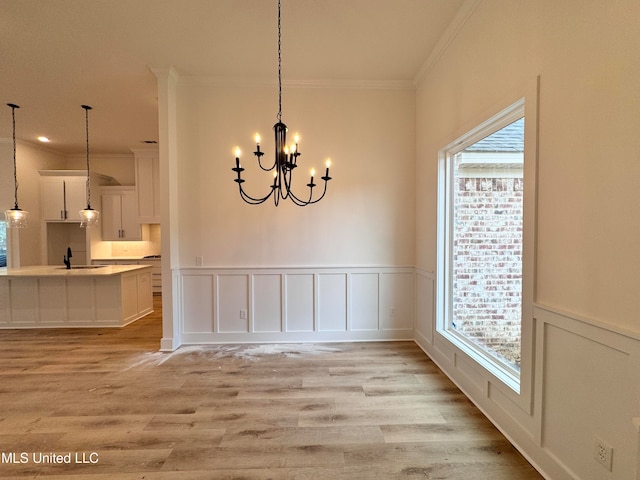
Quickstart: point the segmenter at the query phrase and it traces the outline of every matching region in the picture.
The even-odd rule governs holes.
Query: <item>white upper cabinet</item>
[[[39,170],[41,195],[42,217],[45,222],[80,222],[80,216],[79,212],[87,207],[87,175],[86,170]],[[98,189],[100,185],[118,185],[114,178],[97,173],[91,173],[91,191],[96,193],[92,198],[92,207],[100,211],[100,202]]]
[[[142,224],[160,224],[160,193],[159,156],[157,148],[152,149],[138,149],[132,150],[135,155],[136,183],[138,202],[138,222]]]
[[[142,239],[141,225],[138,223],[136,187],[102,187],[102,211],[101,215],[102,231],[102,239],[106,241],[134,241]]]
[[[76,222],[80,221],[79,211],[86,207],[86,177],[72,176],[51,176],[41,178],[41,188],[43,211],[43,218],[45,221]]]

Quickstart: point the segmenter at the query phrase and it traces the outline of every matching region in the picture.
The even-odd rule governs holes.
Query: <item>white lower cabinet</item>
[[[121,259],[117,260],[109,259],[94,259],[92,262],[93,265],[148,265],[152,267],[151,272],[151,282],[152,292],[155,294],[160,294],[162,290],[161,260],[158,258],[150,258],[148,259]]]
[[[67,273],[54,267],[44,267],[41,271],[35,270],[31,273],[8,273],[0,277],[0,328],[51,328],[74,327],[118,327],[126,325],[154,311],[150,267],[135,267],[114,267],[115,271],[105,273],[103,269],[73,270]]]
[[[162,284],[161,263],[161,259],[144,259],[137,262],[138,265],[150,265],[152,268],[152,273],[151,277],[153,293],[162,293]]]

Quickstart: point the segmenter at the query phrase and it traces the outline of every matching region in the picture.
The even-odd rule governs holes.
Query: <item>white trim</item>
[[[483,0],[466,0],[459,10],[454,18],[440,38],[436,45],[429,56],[413,79],[413,85],[419,87],[426,78],[428,74],[438,61],[445,53],[467,22],[472,16],[482,1]]]
[[[282,82],[284,88],[313,89],[346,89],[369,90],[406,90],[415,91],[415,86],[412,81],[404,80],[343,80],[319,79],[315,80],[295,79],[291,79]],[[277,80],[269,78],[228,78],[208,76],[180,76],[178,85],[183,86],[237,87],[246,88],[250,88],[277,87]]]
[[[517,372],[506,363],[482,352],[482,350],[449,327],[448,315],[452,308],[451,281],[450,274],[453,262],[451,248],[453,222],[450,217],[453,198],[451,162],[454,156],[478,141],[508,125],[525,115],[525,97],[522,97],[452,141],[439,151],[438,214],[438,265],[436,307],[436,331],[440,339],[448,342],[454,347],[457,354],[464,354],[483,367],[491,377],[498,379],[514,393],[516,401],[525,409],[530,410],[532,402],[529,384],[530,365],[525,368],[525,382],[527,386],[523,392],[521,388],[522,383],[522,372]],[[531,350],[523,344],[532,341],[532,332],[525,333],[527,324],[533,323],[530,310],[527,306],[531,304],[533,299],[533,289],[526,290],[523,279],[521,326],[523,333],[521,337],[522,350],[526,352]],[[531,241],[531,236],[526,237],[528,231],[535,228],[535,218],[529,216],[523,219],[523,240]],[[534,249],[523,253],[523,276],[533,274],[532,270],[527,270],[525,264],[529,265],[530,261],[527,257],[533,255]],[[528,160],[535,168],[537,148],[534,144],[525,148],[534,152],[534,156]],[[525,122],[525,129],[537,126],[536,115],[530,110],[533,122]],[[529,206],[533,202],[535,212],[535,194],[533,199],[525,198],[524,202]],[[530,100],[537,103],[537,90]],[[529,181],[535,183],[535,174]],[[531,363],[533,359],[527,359],[525,363]]]

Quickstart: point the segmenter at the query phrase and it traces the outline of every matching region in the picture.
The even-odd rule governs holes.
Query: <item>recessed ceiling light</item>
[[[50,141],[50,139],[48,137],[44,136],[40,136],[36,138],[43,143],[49,143]]]

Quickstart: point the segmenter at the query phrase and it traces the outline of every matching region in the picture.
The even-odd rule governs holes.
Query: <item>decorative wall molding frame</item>
[[[301,267],[297,268],[185,268],[178,271],[180,337],[182,344],[277,342],[302,342],[412,340],[414,327],[415,275],[413,267]]]

